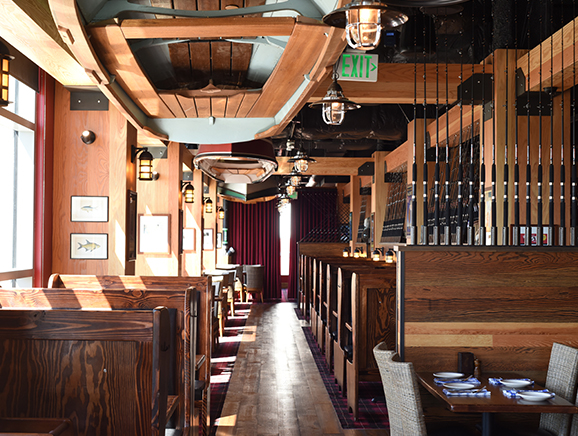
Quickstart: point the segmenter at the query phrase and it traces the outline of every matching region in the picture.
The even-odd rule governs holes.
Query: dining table
[[[444,393],[444,387],[440,380],[436,378],[432,372],[417,372],[417,377],[420,384],[437,399],[444,403],[450,411],[458,413],[480,413],[482,417],[481,428],[483,436],[488,436],[492,435],[493,414],[498,413],[557,413],[578,414],[578,406],[558,396],[553,397],[544,401],[528,401],[518,398],[510,398],[503,393],[504,386],[490,384],[490,378],[502,377],[511,379],[523,377],[514,374],[486,373],[482,376],[477,377],[479,388],[485,388],[490,394],[486,396],[449,396]],[[531,387],[524,389],[540,390],[545,388],[535,383]]]

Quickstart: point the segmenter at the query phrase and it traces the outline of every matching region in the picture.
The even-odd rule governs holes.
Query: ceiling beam
[[[191,39],[196,38],[204,39],[225,38],[252,38],[264,36],[290,36],[296,23],[295,18],[289,17],[228,17],[224,18],[185,18],[163,19],[136,19],[122,20],[121,29],[126,39],[173,38]]]
[[[529,58],[530,82],[529,86],[531,91],[538,91],[542,88],[553,86],[559,88],[567,89],[574,86],[574,76],[573,72],[578,55],[578,48],[576,44],[578,25],[578,18],[575,18],[550,37],[545,39],[542,43],[517,59],[517,67],[522,70],[525,76],[525,86],[527,89],[528,71],[528,56]],[[562,83],[562,75],[564,75],[564,83]],[[564,65],[562,65],[562,56],[563,60]]]
[[[315,163],[310,163],[308,171],[307,171],[302,174],[309,175],[325,176],[336,175],[344,175],[357,176],[359,167],[369,161],[373,161],[373,157],[355,157],[351,158],[335,157],[315,157]],[[276,157],[278,164],[278,170],[273,174],[280,175],[289,175],[293,169],[293,163],[289,163],[288,161],[291,157]]]
[[[349,99],[360,104],[414,104],[414,84],[417,80],[416,95],[418,104],[422,104],[424,96],[424,64],[418,64],[414,75],[414,64],[380,63],[378,67],[378,82],[367,82],[339,81],[345,95]],[[441,104],[445,103],[446,95],[446,81],[445,64],[426,64],[426,96],[428,103],[433,104],[438,96]],[[467,80],[472,74],[472,65],[464,64],[462,68],[459,64],[448,64],[448,99],[451,104],[457,100],[457,88],[462,81],[460,77],[463,68],[463,81]],[[328,77],[318,87],[309,100],[311,102],[319,100],[324,97],[332,79]],[[482,73],[484,67],[475,63],[474,68],[474,73]],[[439,89],[436,88],[436,66],[438,70]],[[491,66],[485,65],[485,73],[491,73]]]

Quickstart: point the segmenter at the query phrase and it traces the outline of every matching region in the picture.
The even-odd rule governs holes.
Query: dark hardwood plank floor
[[[296,318],[295,303],[268,303],[252,305],[240,346],[216,433],[219,436],[237,435],[250,436],[288,435],[295,436],[339,435],[352,436],[389,436],[388,430],[360,430],[342,429],[308,346],[301,326],[309,324]]]

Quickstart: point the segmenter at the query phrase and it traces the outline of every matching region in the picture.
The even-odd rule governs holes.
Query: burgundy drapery
[[[288,299],[296,299],[298,290],[298,248],[297,243],[307,236],[314,230],[319,230],[324,226],[333,227],[336,225],[336,191],[333,189],[317,189],[299,190],[298,199],[291,202],[291,226],[289,280]],[[330,242],[326,240],[317,242]]]
[[[228,236],[229,246],[235,248],[235,253],[231,260],[232,263],[243,264],[259,264],[264,265],[264,299],[281,299],[280,250],[279,225],[279,214],[276,206],[276,202],[272,201],[253,204],[247,204],[230,201],[228,205],[228,220],[229,232]]]

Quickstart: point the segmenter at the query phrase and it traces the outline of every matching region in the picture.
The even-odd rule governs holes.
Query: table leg
[[[489,436],[493,433],[492,432],[493,414],[489,412],[485,412],[483,413],[482,414],[482,436]]]

